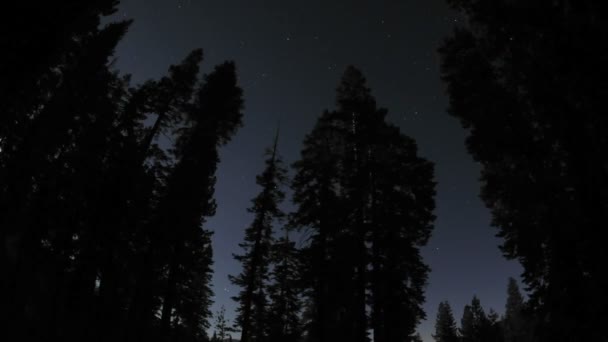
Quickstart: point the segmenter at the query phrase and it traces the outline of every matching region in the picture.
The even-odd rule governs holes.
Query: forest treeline
[[[113,68],[114,50],[129,28],[130,20],[101,24],[120,5],[118,0],[68,1],[57,2],[13,2],[10,13],[30,19],[15,30],[10,20],[0,21],[2,48],[0,62],[0,330],[7,341],[220,341],[236,333],[243,342],[421,341],[415,327],[426,316],[422,308],[429,269],[419,253],[432,234],[435,188],[432,163],[418,155],[416,143],[386,119],[388,110],[378,106],[360,70],[349,66],[338,83],[335,109],[323,111],[303,143],[299,159],[288,169],[281,158],[279,133],[269,139],[265,165],[256,180],[260,190],[248,209],[253,218],[234,257],[243,267],[229,278],[240,290],[234,298],[238,306],[234,327],[221,311],[211,329],[213,253],[207,219],[215,214],[214,190],[220,148],[229,143],[242,124],[244,102],[234,62],[224,62],[200,77],[203,52],[195,49],[178,64],[169,67],[166,76],[135,85]],[[528,300],[524,300],[514,280],[510,280],[505,314],[485,313],[478,298],[465,307],[459,329],[447,301],[439,306],[434,338],[439,342],[607,341],[608,303],[604,273],[608,265],[602,226],[608,212],[607,119],[604,109],[608,27],[608,4],[592,1],[448,0],[465,19],[440,47],[442,74],[450,100],[449,113],[460,120],[468,133],[467,148],[481,167],[481,196],[492,212],[505,256],[521,262]],[[292,193],[293,212],[283,212],[287,192]],[[301,247],[292,240],[295,235],[307,237]]]
[[[486,313],[477,297],[473,296],[470,304],[465,305],[459,327],[458,327],[451,307],[448,301],[444,301],[439,304],[435,324],[435,330],[433,337],[436,342],[529,342],[536,341],[534,333],[535,317],[531,311],[529,306],[522,295],[515,279],[510,278],[508,283],[507,296],[504,313],[501,317],[492,308]]]

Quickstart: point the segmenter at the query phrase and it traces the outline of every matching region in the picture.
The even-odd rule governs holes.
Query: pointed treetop
[[[347,111],[360,106],[368,107],[375,109],[375,99],[372,97],[370,88],[367,87],[367,81],[360,70],[353,66],[348,66],[343,75],[340,83],[337,89],[337,103],[340,109]]]
[[[280,133],[280,120],[279,118],[277,125],[274,142],[273,145],[272,158],[273,162],[276,158],[278,146],[278,144]]]

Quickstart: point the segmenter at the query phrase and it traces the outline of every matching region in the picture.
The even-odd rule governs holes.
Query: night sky
[[[498,249],[499,240],[494,237],[496,230],[490,226],[490,214],[479,199],[479,168],[466,151],[464,141],[466,133],[457,120],[446,114],[447,100],[439,75],[437,48],[459,18],[442,0],[316,0],[312,1],[268,0],[123,0],[117,17],[134,19],[135,23],[117,51],[117,69],[133,75],[134,83],[162,76],[170,65],[181,61],[191,49],[202,47],[205,53],[204,71],[227,59],[236,61],[246,101],[244,125],[230,144],[222,150],[216,190],[218,210],[207,226],[214,230],[214,290],[216,295],[213,312],[225,305],[229,319],[233,318],[234,302],[229,298],[238,290],[229,283],[226,275],[239,273],[239,265],[231,258],[252,218],[246,209],[258,191],[254,178],[263,168],[263,150],[270,145],[279,119],[281,123],[280,151],[288,165],[297,160],[303,139],[323,110],[334,108],[335,89],[342,73],[350,63],[363,71],[379,105],[389,109],[388,119],[399,126],[403,132],[417,140],[420,155],[436,163],[437,198],[436,223],[433,236],[423,254],[431,269],[425,309],[429,319],[418,327],[425,341],[430,341],[438,303],[443,300],[450,301],[459,322],[463,307],[476,294],[486,309],[493,308],[501,314],[505,304],[507,277],[520,275],[521,269],[517,262],[505,260]]]

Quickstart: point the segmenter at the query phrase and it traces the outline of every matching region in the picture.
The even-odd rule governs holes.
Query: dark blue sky
[[[225,59],[236,60],[246,101],[244,126],[230,144],[222,150],[216,193],[218,213],[207,225],[214,230],[215,269],[214,288],[216,295],[213,311],[224,305],[231,319],[235,305],[230,298],[236,290],[228,281],[227,275],[239,273],[239,266],[232,257],[251,218],[246,209],[257,192],[254,176],[262,170],[263,151],[271,143],[278,119],[282,122],[280,151],[289,164],[298,158],[302,140],[322,111],[334,106],[334,91],[341,74],[350,63],[363,71],[379,104],[389,109],[389,119],[418,141],[420,155],[436,163],[437,198],[436,223],[433,236],[423,254],[431,269],[425,309],[429,319],[418,327],[425,341],[430,342],[438,302],[449,300],[459,322],[463,307],[476,294],[486,309],[493,308],[501,314],[504,307],[507,277],[519,275],[521,269],[516,262],[505,260],[498,249],[499,240],[494,237],[495,229],[490,226],[490,215],[479,199],[479,168],[467,153],[464,144],[465,132],[457,121],[446,113],[447,101],[439,75],[437,48],[459,18],[442,0],[327,0],[301,1],[281,0],[123,0],[117,16],[136,20],[119,48],[117,68],[132,75],[135,83],[163,75],[170,64],[179,62],[190,50],[200,47],[205,51],[204,72]]]

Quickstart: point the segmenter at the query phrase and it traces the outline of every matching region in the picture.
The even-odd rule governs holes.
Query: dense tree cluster
[[[198,76],[204,53],[195,49],[180,63],[170,67],[166,76],[136,85],[112,69],[115,48],[129,28],[130,21],[101,24],[116,11],[119,0],[63,1],[59,3],[18,1],[7,4],[5,12],[28,21],[0,20],[0,176],[0,331],[14,340],[196,342],[209,341],[213,252],[206,220],[215,214],[214,190],[220,150],[241,126],[243,102],[234,63],[225,61],[203,77]],[[603,245],[603,223],[608,220],[608,116],[604,115],[608,50],[608,4],[587,0],[447,0],[466,19],[441,46],[442,74],[450,99],[449,111],[468,129],[467,147],[481,167],[482,197],[492,212],[505,255],[521,262],[530,299],[524,300],[515,280],[510,279],[504,316],[485,311],[476,297],[465,307],[458,327],[448,302],[440,303],[433,338],[438,342],[608,341],[608,313],[607,250]],[[432,232],[435,189],[433,164],[418,155],[416,142],[386,120],[387,110],[378,107],[360,70],[349,66],[337,87],[336,109],[323,112],[305,139],[291,182],[278,152],[278,133],[257,182],[262,191],[251,201],[252,224],[245,229],[241,253],[234,256],[243,269],[229,279],[241,290],[234,298],[238,305],[234,328],[228,321],[223,308],[218,314],[213,341],[224,341],[240,330],[242,342],[394,342],[421,341],[414,328],[426,316],[422,308],[429,269],[419,253]],[[283,211],[286,191],[293,193],[291,214]],[[298,233],[305,242],[299,247],[290,238]]]
[[[303,337],[308,341],[330,341],[341,339],[367,341],[371,329],[375,341],[416,341],[415,327],[424,314],[421,308],[428,269],[421,259],[418,248],[426,243],[432,227],[434,203],[433,165],[416,155],[416,145],[411,139],[401,134],[397,128],[385,121],[386,110],[378,108],[359,70],[348,67],[337,90],[337,110],[324,113],[306,139],[301,159],[294,164],[296,173],[292,185],[296,210],[290,215],[288,226],[302,229],[310,239],[299,251],[286,235],[282,237],[272,228],[284,215],[279,206],[284,197],[282,189],[286,172],[281,165],[275,145],[257,182],[263,190],[253,201],[254,222],[246,231],[243,244],[244,254],[234,256],[242,263],[243,271],[231,280],[243,290],[234,298],[239,304],[237,322],[242,331],[241,341],[299,341]],[[302,303],[306,303],[306,310],[301,311]]]
[[[298,252],[289,238],[288,231],[284,225],[281,230],[275,230],[274,226],[284,221],[284,214],[280,207],[285,196],[283,188],[286,184],[286,170],[278,153],[278,131],[273,148],[267,152],[268,157],[263,173],[257,177],[257,183],[263,189],[253,200],[253,205],[249,210],[254,216],[253,224],[245,230],[244,242],[239,245],[245,253],[234,258],[242,264],[242,272],[237,276],[230,276],[233,283],[243,290],[233,298],[239,304],[236,324],[241,330],[241,341],[253,342],[272,341],[297,342],[301,338],[299,280],[297,276],[300,269],[299,265]],[[286,235],[279,239],[275,236],[281,231]]]
[[[11,49],[1,57],[3,102],[0,129],[0,247],[2,322],[8,324],[6,332],[26,340],[54,339],[68,341],[206,341],[210,317],[212,260],[211,231],[205,228],[205,220],[215,213],[214,190],[215,174],[219,161],[218,148],[227,143],[241,124],[242,90],[238,87],[234,64],[227,61],[201,80],[198,75],[203,56],[200,50],[193,51],[180,65],[171,66],[167,76],[135,86],[111,69],[114,49],[129,27],[129,21],[100,25],[102,17],[113,14],[119,1],[97,1],[86,4],[68,1],[59,6],[32,6],[15,4],[15,11],[31,12],[41,20],[55,12],[67,25],[43,30],[36,25],[3,38]],[[258,182],[262,189],[250,208],[255,220],[245,232],[242,254],[235,256],[244,270],[231,280],[243,290],[234,298],[240,303],[236,323],[244,341],[267,341],[334,340],[339,337],[367,341],[369,328],[378,342],[416,340],[415,326],[424,315],[421,306],[428,268],[421,260],[418,248],[426,243],[431,231],[434,189],[432,164],[416,156],[416,144],[385,121],[386,110],[378,109],[360,72],[349,67],[338,90],[338,110],[324,114],[306,142],[293,185],[297,210],[287,222],[281,209],[287,173],[278,154],[276,140]],[[290,240],[288,227],[306,229],[312,237],[302,250]],[[218,319],[216,339],[223,340],[230,329],[222,311]],[[308,321],[302,308],[308,302]]]
[[[306,138],[300,160],[295,163],[296,174],[293,181],[294,201],[297,207],[291,219],[293,225],[305,229],[310,237],[309,243],[302,252],[304,262],[303,277],[307,282],[307,294],[311,304],[311,317],[308,323],[307,336],[310,341],[327,341],[344,340],[364,342],[369,340],[368,331],[372,331],[374,341],[411,341],[414,337],[415,327],[424,314],[421,308],[428,271],[419,254],[419,247],[425,244],[432,229],[434,202],[433,168],[431,163],[417,156],[415,142],[399,132],[398,128],[385,121],[386,110],[378,108],[360,71],[350,66],[346,71],[337,90],[337,110],[323,113],[313,130]]]
[[[603,239],[608,212],[608,153],[608,117],[605,112],[608,47],[605,38],[608,34],[608,3],[589,0],[537,1],[515,0],[451,0],[450,4],[466,18],[466,24],[457,28],[441,49],[443,78],[447,84],[450,101],[450,113],[460,119],[469,132],[467,144],[469,150],[482,167],[482,198],[493,213],[493,222],[504,241],[502,249],[507,257],[519,260],[524,268],[524,281],[531,291],[530,305],[537,315],[537,336],[543,341],[608,341],[608,331],[602,327],[608,320],[608,282],[603,270],[608,269],[608,256]]]
[[[307,341],[369,340],[368,331],[373,331],[375,341],[416,341],[415,327],[424,314],[421,308],[428,269],[421,259],[419,249],[428,239],[432,228],[434,200],[433,164],[417,156],[415,142],[400,133],[398,129],[385,121],[386,110],[378,109],[361,73],[353,67],[348,67],[337,90],[337,110],[324,113],[306,139],[301,159],[294,166],[296,173],[292,185],[296,210],[290,217],[289,226],[300,228],[311,238],[299,252],[287,236],[276,239],[272,225],[285,215],[277,208],[284,197],[281,187],[286,175],[276,154],[276,144],[258,181],[262,191],[253,201],[254,222],[245,232],[245,240],[241,245],[245,254],[235,256],[243,265],[243,272],[231,280],[243,290],[235,299],[239,304],[238,326],[242,329],[241,341],[299,341],[303,335]],[[306,313],[300,312],[303,301],[309,304]]]
[[[228,142],[241,122],[242,92],[236,83],[235,64],[228,62],[219,66],[202,80],[198,79],[202,51],[195,50],[181,64],[170,67],[168,76],[136,86],[110,69],[115,47],[130,25],[127,21],[100,26],[100,16],[112,14],[117,1],[67,2],[36,6],[14,4],[18,9],[47,19],[52,12],[63,18],[64,27],[31,25],[25,30],[11,30],[11,35],[1,38],[10,47],[2,57],[0,148],[0,247],[2,322],[6,336],[20,336],[18,340],[107,341],[205,341],[212,294],[210,286],[212,258],[210,231],[204,228],[204,219],[214,214],[213,192],[219,147]],[[175,144],[157,145],[160,134],[172,135]]]
[[[487,315],[478,299],[475,295],[469,305],[465,305],[459,329],[456,324],[451,307],[447,301],[439,303],[433,338],[438,342],[520,342],[535,341],[530,321],[532,317],[526,308],[526,304],[520,292],[516,281],[511,277],[509,281],[505,314],[501,317],[491,309]]]

